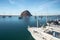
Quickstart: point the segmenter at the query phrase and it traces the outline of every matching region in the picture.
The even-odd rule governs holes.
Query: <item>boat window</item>
[[[58,38],[60,38],[60,33],[58,32],[52,31],[48,31],[47,33],[54,36]],[[55,34],[54,35],[54,33],[55,33]]]
[[[39,33],[36,31],[34,31],[34,33]]]

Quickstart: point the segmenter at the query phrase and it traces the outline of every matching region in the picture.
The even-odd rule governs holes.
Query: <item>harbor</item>
[[[22,18],[22,19],[19,19],[19,16],[12,16],[10,19],[9,17],[5,17],[5,18],[0,17],[0,29],[1,31],[0,31],[1,33],[0,33],[1,36],[0,36],[0,40],[4,40],[5,39],[5,40],[21,40],[22,39],[22,40],[25,40],[26,39],[26,40],[34,40],[35,38],[33,38],[33,36],[31,34],[28,30],[27,28],[28,28],[28,25],[32,27],[31,29],[33,28],[34,30],[39,28],[37,28],[37,23],[36,22],[37,21],[36,19],[35,16],[32,16],[28,18]],[[46,17],[42,17],[42,19],[40,17],[37,18],[39,19],[39,27],[41,27],[41,25],[42,25],[46,23]],[[57,19],[57,17],[55,17],[54,19]],[[53,16],[52,16],[53,17]],[[60,19],[59,20],[60,20]],[[3,38],[3,39],[2,39]],[[24,38],[24,39],[23,39]]]
[[[60,40],[60,0],[0,0],[0,40]]]

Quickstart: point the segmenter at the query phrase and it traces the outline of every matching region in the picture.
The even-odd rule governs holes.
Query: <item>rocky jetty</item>
[[[30,12],[27,10],[26,10],[22,12],[20,16],[23,17],[32,16]]]

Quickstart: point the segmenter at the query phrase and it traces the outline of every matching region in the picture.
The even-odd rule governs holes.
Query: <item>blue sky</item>
[[[32,15],[59,15],[60,13],[60,0],[0,0],[0,14],[13,14],[20,15],[22,11],[27,10],[29,10],[30,11]]]

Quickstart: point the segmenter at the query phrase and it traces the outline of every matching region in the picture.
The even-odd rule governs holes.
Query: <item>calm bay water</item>
[[[30,33],[29,33],[27,29],[28,25],[31,26],[35,26],[36,28],[36,21],[35,17],[24,18],[22,19],[18,19],[17,15],[16,17],[6,17],[4,18],[0,17],[0,40],[34,40]],[[41,25],[46,23],[46,18],[44,16],[42,19],[38,17],[39,21],[39,26],[41,26]],[[55,18],[56,18],[56,17],[55,16]]]

